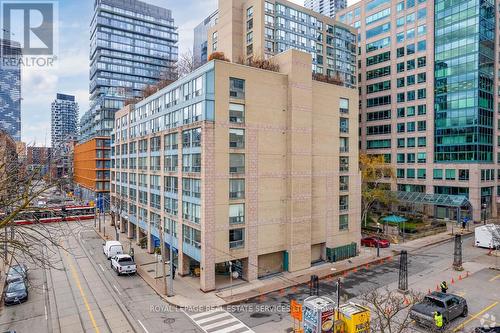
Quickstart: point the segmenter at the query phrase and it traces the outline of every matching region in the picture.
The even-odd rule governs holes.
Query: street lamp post
[[[487,205],[488,204],[484,203],[482,205],[483,211],[482,209],[483,221],[483,225],[487,224],[486,223],[486,211]]]
[[[380,257],[380,239],[381,241],[380,236],[380,224],[381,223],[377,222],[377,237],[378,235],[377,240],[377,257]]]

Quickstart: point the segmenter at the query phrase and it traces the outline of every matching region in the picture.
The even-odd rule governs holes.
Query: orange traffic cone
[[[286,292],[285,294],[285,289],[280,289],[279,294],[281,297],[285,296]]]
[[[458,280],[461,281],[462,280],[462,276],[460,274]]]
[[[407,298],[406,297],[405,295],[403,302],[404,305],[409,305],[409,302]]]
[[[437,285],[436,290],[436,291],[440,291],[439,285]]]
[[[451,284],[455,284],[455,282],[452,276],[451,283]]]

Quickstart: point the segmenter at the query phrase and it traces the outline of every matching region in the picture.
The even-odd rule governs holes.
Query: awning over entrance
[[[471,209],[472,207],[467,197],[459,195],[436,194],[432,194],[416,192],[412,192],[398,191],[396,193],[396,197],[399,202],[414,204],[418,204],[440,206],[452,207],[459,208],[467,208]]]

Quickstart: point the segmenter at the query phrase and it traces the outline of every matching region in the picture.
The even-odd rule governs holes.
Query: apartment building
[[[312,58],[310,54],[295,50],[289,50],[272,57],[280,71],[275,72],[219,60],[210,61],[193,72],[137,104],[118,110],[115,118],[113,166],[111,170],[111,209],[123,232],[137,240],[146,237],[149,251],[160,245],[160,233],[163,228],[166,245],[177,254],[177,271],[183,275],[198,268],[200,273],[200,288],[205,291],[214,290],[221,280],[226,280],[229,260],[243,279],[250,281],[283,271],[299,271],[321,260],[337,261],[355,255],[360,236],[360,178],[358,166],[358,98],[356,89],[313,80],[311,74]]]
[[[51,105],[51,138],[52,148],[57,149],[65,143],[68,136],[76,136],[78,127],[78,116],[79,108],[78,104],[75,100],[75,96],[57,93],[56,98]]]
[[[75,185],[75,196],[88,202],[92,201],[102,203],[102,208],[109,209],[110,172],[111,162],[111,141],[109,137],[96,137],[87,141],[74,146],[73,157],[73,177]]]
[[[193,53],[193,59],[196,65],[201,65],[207,62],[208,58],[208,29],[216,24],[218,16],[218,11],[216,10],[207,17],[194,28]]]
[[[309,9],[313,10],[319,13],[333,18],[337,12],[347,7],[347,0],[304,0],[304,6]]]
[[[21,140],[21,64],[22,52],[20,43],[7,39],[0,39],[0,55],[1,59],[0,66],[0,129],[6,131],[16,142]]]
[[[356,30],[331,18],[285,0],[219,0],[218,15],[217,23],[208,30],[208,55],[216,51],[222,51],[230,61],[235,62],[245,63],[250,59],[259,59],[268,58],[289,49],[297,49],[312,55],[312,71],[317,74],[338,78],[348,87],[356,87]]]
[[[95,0],[93,17],[90,26],[90,109],[83,114],[80,124],[80,141],[85,141],[94,136],[109,136],[113,126],[114,112],[123,107],[124,103],[127,99],[141,96],[141,92],[146,86],[157,83],[162,76],[171,71],[177,60],[178,52],[177,42],[178,36],[171,10],[136,0]]]
[[[359,70],[358,78],[360,85],[361,150],[369,154],[384,155],[387,162],[393,164],[398,177],[391,185],[393,191],[400,191],[467,196],[473,207],[473,219],[477,221],[486,216],[497,217],[496,204],[500,190],[497,184],[500,174],[497,165],[499,161],[498,103],[495,55],[498,50],[495,35],[498,35],[495,17],[498,13],[493,1],[395,0],[363,0],[336,14],[339,20],[358,29]],[[436,206],[435,216],[455,218],[454,214],[447,217],[444,207]]]

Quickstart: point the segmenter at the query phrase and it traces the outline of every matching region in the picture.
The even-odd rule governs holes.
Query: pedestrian
[[[442,314],[438,311],[437,310],[434,314],[435,325],[437,329],[437,330],[441,330],[443,326],[443,318]]]
[[[134,258],[134,248],[131,246],[129,250],[129,254],[133,261],[135,261]]]
[[[447,281],[442,281],[440,285],[441,291],[443,293],[447,293],[448,287],[447,283],[445,282]]]
[[[172,279],[175,279],[176,267],[173,263],[172,266]]]

